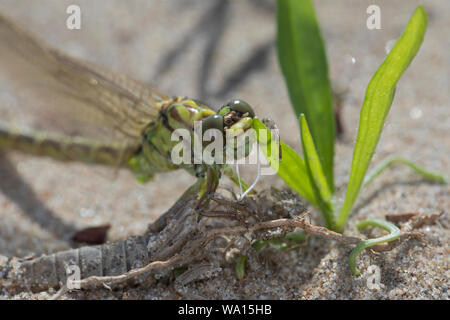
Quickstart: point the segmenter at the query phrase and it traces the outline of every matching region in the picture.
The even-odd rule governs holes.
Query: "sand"
[[[218,107],[234,98],[242,98],[253,105],[258,115],[271,118],[278,124],[283,141],[300,150],[299,134],[276,58],[274,12],[272,1],[111,1],[78,1],[83,13],[82,30],[70,31],[65,28],[65,9],[72,1],[25,1],[1,0],[0,9],[61,49],[150,83],[166,94],[196,97]],[[237,280],[231,265],[216,277],[188,284],[184,296],[176,292],[173,283],[158,282],[148,287],[125,288],[117,291],[97,290],[65,294],[65,299],[167,299],[194,298],[221,299],[449,299],[449,224],[450,186],[427,183],[405,167],[397,166],[383,174],[361,193],[345,230],[348,235],[361,235],[354,226],[365,218],[382,218],[389,213],[419,212],[428,213],[445,211],[439,223],[418,229],[425,235],[425,244],[411,239],[390,252],[375,254],[364,251],[357,260],[363,273],[361,277],[352,276],[347,265],[347,257],[352,248],[314,237],[304,246],[296,250],[268,255],[269,263],[258,262],[250,266],[243,280]],[[184,172],[163,173],[146,185],[139,185],[130,173],[77,164],[68,164],[12,153],[0,160],[0,254],[8,257],[47,253],[70,248],[69,238],[74,229],[108,223],[112,225],[108,239],[112,241],[143,233],[148,225],[170,206],[195,179]],[[358,120],[366,85],[385,55],[386,44],[399,36],[419,1],[369,1],[349,0],[337,1],[315,1],[330,64],[330,76],[334,86],[349,91],[344,95],[342,118],[346,131],[336,147],[335,172],[338,200],[344,197]],[[445,32],[450,27],[448,17],[450,2],[443,0],[426,3],[429,16],[429,25],[424,43],[417,56],[401,80],[374,159],[375,165],[391,154],[404,156],[431,170],[450,174],[450,114],[448,102],[448,73],[450,60]],[[365,23],[367,5],[378,3],[382,11],[382,30],[367,30]],[[380,269],[381,289],[369,289],[367,271],[370,265]],[[16,296],[0,291],[0,298],[45,299],[55,292],[32,293],[26,292]],[[283,182],[275,176],[265,176],[258,186],[259,191],[271,186],[284,187]],[[255,174],[254,168],[245,167],[244,176],[251,181]],[[315,223],[323,223],[318,212],[312,211]]]

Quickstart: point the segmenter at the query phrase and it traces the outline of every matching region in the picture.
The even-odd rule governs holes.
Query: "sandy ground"
[[[82,10],[82,30],[70,31],[65,28],[65,9],[72,1],[0,0],[0,9],[61,49],[150,83],[165,94],[197,97],[216,107],[233,98],[243,98],[254,106],[258,115],[272,117],[280,127],[282,140],[299,150],[300,144],[297,125],[291,111],[284,83],[277,63],[274,41],[274,1],[253,0],[239,1],[174,0],[132,1],[77,1]],[[111,223],[109,240],[123,239],[130,235],[143,233],[148,224],[168,208],[195,179],[184,172],[161,174],[148,185],[139,185],[131,174],[77,164],[64,164],[14,153],[0,159],[0,254],[10,257],[53,252],[71,247],[67,240],[73,230],[89,226]],[[359,268],[364,271],[371,265],[380,267],[382,290],[370,290],[367,285],[367,276],[353,277],[347,266],[347,257],[351,248],[315,238],[305,247],[295,251],[278,253],[270,265],[253,266],[242,280],[236,280],[232,268],[226,269],[218,277],[188,285],[187,297],[278,299],[380,299],[449,299],[449,241],[448,218],[444,217],[438,224],[419,229],[426,235],[426,244],[411,240],[390,252],[377,255],[364,252],[358,260]],[[425,41],[418,55],[401,80],[374,159],[374,165],[391,154],[404,156],[434,171],[450,174],[450,124],[448,71],[449,67],[448,37],[450,2],[443,0],[427,1],[429,25]],[[343,1],[321,0],[315,4],[326,43],[332,83],[349,91],[344,100],[342,117],[345,128],[343,139],[336,144],[335,173],[339,197],[343,196],[350,168],[353,143],[365,88],[370,78],[385,55],[386,44],[399,36],[419,1],[373,1],[347,0]],[[345,233],[357,235],[355,223],[367,218],[381,218],[388,213],[449,211],[450,203],[450,187],[425,182],[406,168],[397,166],[381,176],[360,195]],[[159,283],[152,287],[131,288],[110,293],[105,290],[67,295],[66,298],[116,298],[167,299],[180,298],[170,283]],[[382,30],[369,31],[365,24],[367,6],[374,3],[381,5]],[[284,185],[277,177],[264,177],[258,189]],[[15,298],[47,298],[50,291],[35,295],[24,294]],[[246,168],[244,174],[249,180],[254,176],[254,168]]]

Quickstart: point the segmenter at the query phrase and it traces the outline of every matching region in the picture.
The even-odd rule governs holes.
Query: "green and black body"
[[[172,148],[179,142],[171,140],[175,129],[186,129],[194,135],[194,123],[200,120],[203,130],[212,128],[224,133],[229,130],[240,130],[244,132],[252,127],[253,111],[247,103],[239,100],[231,101],[216,112],[198,101],[182,97],[169,98],[143,83],[65,54],[33,36],[0,14],[0,83],[7,83],[4,94],[0,96],[0,149],[12,149],[40,156],[46,156],[63,161],[78,161],[131,169],[141,183],[149,181],[155,174],[183,168],[198,178],[198,182],[189,190],[197,192],[199,197],[204,197],[206,191],[211,192],[216,189],[224,164],[174,164],[171,160]],[[19,109],[31,125],[18,125],[16,119],[9,114],[16,114],[14,108]],[[12,108],[9,100],[1,100],[5,94],[14,97]]]
[[[160,113],[157,121],[151,123],[143,132],[142,144],[139,150],[132,155],[126,164],[132,169],[139,181],[145,182],[151,179],[154,174],[182,168],[200,179],[210,178],[212,186],[206,187],[212,192],[216,188],[225,162],[210,164],[195,164],[192,156],[191,162],[176,165],[171,161],[172,150],[179,141],[171,138],[175,129],[187,129],[192,133],[191,141],[194,141],[194,122],[201,121],[202,133],[209,129],[218,129],[224,136],[226,130],[244,131],[252,127],[253,112],[248,104],[240,100],[232,101],[220,109],[218,113],[203,104],[191,99],[179,97],[159,102]],[[249,149],[244,153],[248,155]],[[194,155],[194,149],[190,153]],[[236,117],[229,120],[232,116]]]

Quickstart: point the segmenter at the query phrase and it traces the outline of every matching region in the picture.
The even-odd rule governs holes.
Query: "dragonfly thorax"
[[[245,134],[247,130],[251,128],[254,113],[250,106],[241,100],[234,100],[220,109],[217,113],[209,107],[194,100],[186,98],[177,97],[170,100],[160,102],[160,114],[157,121],[148,126],[144,134],[142,148],[138,154],[131,161],[133,167],[138,176],[151,177],[155,173],[169,171],[179,168],[183,168],[195,175],[205,171],[204,167],[211,167],[220,168],[228,161],[247,156],[251,150],[250,142],[244,141],[240,146],[237,140]]]

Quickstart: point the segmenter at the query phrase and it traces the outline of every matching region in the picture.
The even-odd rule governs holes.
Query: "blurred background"
[[[239,98],[251,103],[259,117],[270,117],[277,123],[283,141],[300,151],[299,131],[278,64],[275,46],[276,22],[276,5],[274,0],[100,0],[94,1],[38,0],[0,0],[0,10],[53,45],[73,55],[96,63],[146,82],[167,95],[181,95],[200,99],[216,109],[232,99]],[[108,223],[112,225],[109,240],[121,239],[129,235],[143,233],[149,223],[165,211],[196,180],[183,171],[162,174],[146,185],[141,185],[126,171],[111,174],[108,170],[79,164],[68,164],[12,153],[0,157],[0,254],[21,256],[31,253],[45,253],[68,248],[70,244],[66,241],[74,230]],[[328,55],[331,82],[339,96],[340,115],[344,131],[336,147],[335,172],[338,195],[343,196],[350,167],[353,144],[365,89],[369,80],[386,54],[386,47],[400,35],[419,1],[411,0],[392,1],[334,0],[314,1]],[[449,88],[448,75],[450,59],[448,45],[450,2],[446,0],[433,0],[425,3],[429,18],[429,26],[422,48],[400,82],[373,164],[394,153],[409,158],[430,169],[448,174],[450,166],[450,116],[448,96]],[[450,206],[449,188],[424,183],[406,168],[398,167],[385,174],[361,195],[354,212],[362,217],[373,214],[380,215],[394,211],[439,210]],[[81,30],[67,30],[66,25],[66,7],[76,3],[81,9]],[[367,6],[377,4],[381,9],[381,30],[367,30]],[[272,186],[283,187],[283,182],[275,176],[266,176],[258,185],[259,190]],[[244,167],[244,177],[249,181],[255,177],[255,168]]]

